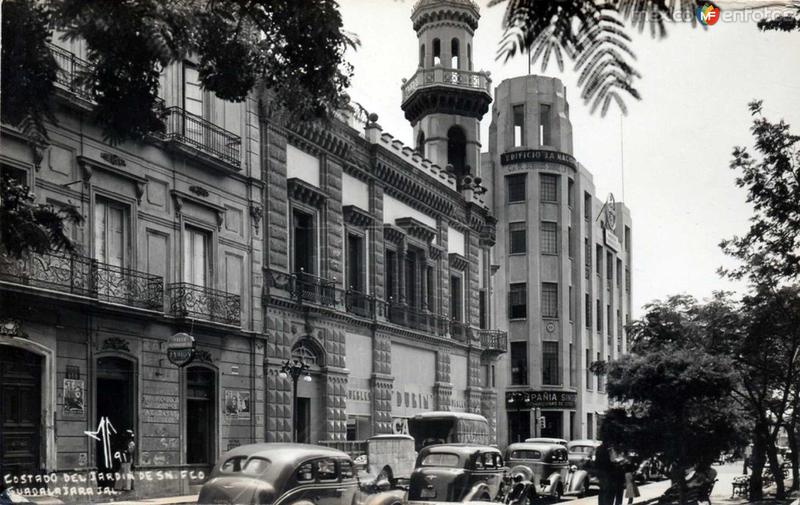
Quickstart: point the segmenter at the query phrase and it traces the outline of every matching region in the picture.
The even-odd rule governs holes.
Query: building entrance
[[[96,397],[96,429],[100,429],[102,421],[106,418],[113,430],[106,424],[105,432],[109,434],[109,445],[112,458],[107,454],[105,445],[101,440],[96,442],[96,449],[95,453],[97,467],[104,471],[112,471],[119,468],[119,462],[114,462],[113,453],[122,449],[122,445],[125,438],[125,430],[136,431],[134,406],[135,392],[135,386],[134,363],[130,360],[118,357],[104,357],[97,360],[96,383],[95,393]]]
[[[0,455],[0,476],[8,474],[15,475],[33,473],[39,470],[40,462],[41,404],[41,386],[42,358],[31,352],[7,346],[0,346]]]
[[[215,374],[212,370],[201,367],[189,367],[186,373],[186,400],[187,404],[186,419],[186,464],[212,464],[214,455],[212,449],[215,438],[214,421]]]

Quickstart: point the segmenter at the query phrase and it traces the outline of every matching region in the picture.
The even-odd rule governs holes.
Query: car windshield
[[[456,454],[444,453],[432,453],[425,456],[421,462],[421,466],[431,466],[454,467],[459,467],[459,458]]]
[[[573,453],[590,454],[594,451],[594,447],[590,446],[573,446],[569,448],[569,451]]]
[[[242,469],[242,473],[254,475],[259,475],[265,472],[270,465],[270,461],[266,459],[262,458],[256,458],[254,457],[247,461],[247,462]]]

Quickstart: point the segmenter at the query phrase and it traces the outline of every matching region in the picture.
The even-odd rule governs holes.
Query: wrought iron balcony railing
[[[333,306],[337,305],[337,291],[335,281],[301,271],[293,274],[294,284],[293,294],[301,301],[313,303],[328,306]]]
[[[447,336],[449,329],[449,321],[443,317],[418,307],[409,306],[402,303],[396,303],[392,301],[382,301],[386,309],[387,317],[390,322],[443,337]]]
[[[344,296],[345,310],[350,313],[361,316],[361,317],[372,318],[374,314],[374,297],[368,295],[359,291],[353,289],[345,291]]]
[[[86,100],[92,100],[92,95],[88,86],[85,85],[85,78],[92,71],[92,66],[89,62],[78,57],[73,53],[54,44],[48,43],[48,46],[56,61],[58,66],[56,81],[58,85],[62,87],[67,91]]]
[[[504,353],[508,351],[508,339],[506,331],[494,330],[487,330],[483,329],[478,331],[479,336],[482,349],[486,351]]]
[[[166,140],[177,142],[195,149],[227,163],[235,170],[240,170],[240,160],[241,138],[237,135],[201,117],[191,113],[180,107],[173,106],[165,109],[166,114],[165,123],[166,129],[163,135]]]
[[[477,72],[465,70],[453,69],[438,66],[433,68],[421,68],[409,79],[402,86],[402,99],[404,103],[416,90],[434,86],[446,86],[479,90],[491,95],[491,80],[488,74],[484,72]]]
[[[84,256],[60,252],[52,252],[44,254],[32,254],[20,261],[0,254],[0,279],[19,284],[88,297],[119,304],[155,310],[163,310],[163,278],[157,276],[127,268],[106,264]]]
[[[175,283],[167,285],[170,313],[177,317],[192,318],[240,326],[241,316],[241,299],[239,295],[231,294],[226,292],[188,283]]]
[[[299,304],[310,303],[324,306],[347,312],[361,317],[374,318],[376,309],[375,297],[356,290],[343,290],[335,286],[335,281],[302,272],[291,274],[270,270],[266,270],[266,287],[283,291],[292,299]]]

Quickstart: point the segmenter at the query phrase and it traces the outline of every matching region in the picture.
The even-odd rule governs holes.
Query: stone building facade
[[[82,42],[65,42],[55,35],[51,49],[59,65],[56,102],[58,124],[47,124],[49,146],[38,145],[22,130],[2,124],[0,163],[3,174],[31,186],[38,203],[77,206],[85,221],[68,232],[79,248],[75,254],[56,252],[33,256],[17,261],[4,256],[0,261],[0,385],[4,394],[0,422],[0,477],[46,473],[68,474],[113,469],[114,454],[126,429],[134,432],[137,443],[135,466],[144,471],[176,472],[166,479],[136,481],[136,495],[185,493],[206,476],[219,454],[233,446],[263,439],[265,424],[263,401],[263,359],[266,349],[261,296],[264,258],[262,151],[258,107],[253,98],[238,104],[222,102],[200,89],[195,65],[190,60],[167,68],[162,77],[161,95],[167,112],[166,131],[143,142],[107,143],[92,116],[94,103],[76,77],[88,67]],[[196,358],[181,369],[169,362],[166,347],[172,334],[189,333],[196,339]],[[84,493],[100,491],[110,483],[90,480],[78,486]]]
[[[591,173],[573,157],[573,139],[565,88],[558,79],[532,75],[505,80],[496,87],[490,131],[489,153],[484,153],[482,167],[490,185],[491,209],[497,220],[497,240],[491,261],[499,267],[493,278],[495,291],[494,308],[499,328],[509,331],[510,351],[498,372],[499,417],[498,438],[502,443],[518,441],[535,435],[569,439],[594,438],[607,405],[603,374],[594,374],[592,363],[612,360],[628,350],[624,327],[631,314],[632,221],[628,208],[622,203],[597,196]]]

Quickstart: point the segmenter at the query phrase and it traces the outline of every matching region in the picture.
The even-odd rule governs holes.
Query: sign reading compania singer
[[[500,159],[501,165],[507,165],[524,163],[529,162],[548,162],[555,163],[567,166],[573,169],[577,169],[577,164],[575,158],[569,154],[556,151],[546,150],[522,150],[502,153]]]
[[[577,398],[577,393],[568,391],[546,391],[527,390],[523,391],[508,391],[506,394],[506,402],[508,410],[529,410],[532,408],[543,408],[572,409],[576,408]]]

